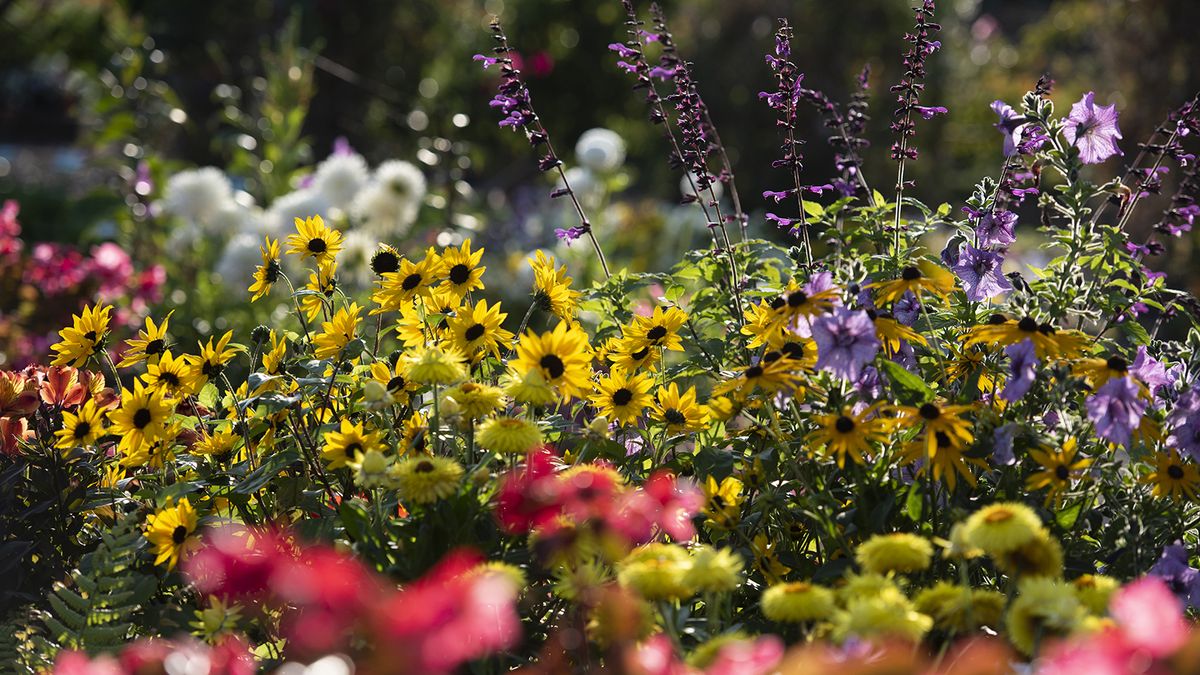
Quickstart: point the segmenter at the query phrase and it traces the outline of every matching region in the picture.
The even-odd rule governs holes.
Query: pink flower
[[[704,671],[705,675],[763,675],[773,671],[782,659],[784,652],[784,644],[777,636],[767,635],[753,640],[741,640],[727,644],[719,650],[714,660]]]
[[[690,481],[678,479],[668,471],[660,470],[651,475],[642,488],[645,494],[657,501],[656,524],[676,541],[685,541],[690,539],[696,534],[692,518],[704,505],[704,494]]]
[[[270,532],[234,526],[210,530],[206,535],[207,545],[188,558],[183,567],[184,576],[199,592],[239,600],[263,595],[268,589],[271,577],[281,570],[282,566],[294,561],[283,540]]]
[[[93,277],[97,280],[99,292],[102,298],[111,301],[124,293],[126,286],[133,274],[133,264],[128,254],[117,244],[110,242],[105,242],[91,249],[90,271]]]
[[[1183,616],[1183,606],[1163,581],[1157,577],[1144,577],[1125,586],[1116,593],[1110,603],[1110,613],[1121,628],[1125,641],[1132,647],[1146,652],[1157,658],[1166,657],[1178,650],[1187,639],[1188,626]]]
[[[105,655],[98,656],[93,660],[84,653],[75,651],[61,651],[56,658],[53,667],[53,675],[126,675],[126,672],[116,660],[109,656]]]

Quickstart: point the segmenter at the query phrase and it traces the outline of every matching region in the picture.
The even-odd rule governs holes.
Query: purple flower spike
[[[1108,441],[1122,445],[1128,445],[1133,431],[1139,427],[1142,415],[1147,407],[1146,401],[1140,397],[1138,388],[1129,377],[1111,379],[1092,396],[1087,398],[1086,403],[1089,418],[1094,424],[1098,435]]]
[[[1115,155],[1124,155],[1115,142],[1123,138],[1117,125],[1118,117],[1115,104],[1108,106],[1098,106],[1094,104],[1095,92],[1088,92],[1081,100],[1073,105],[1070,113],[1065,122],[1063,132],[1066,139],[1079,150],[1081,160],[1086,164],[1098,164]]]
[[[879,350],[880,344],[875,332],[874,325],[867,313],[861,310],[850,310],[839,306],[832,313],[816,319],[812,324],[812,336],[817,345],[818,355],[816,367],[829,372],[840,379],[857,381],[867,365],[871,363]]]
[[[1166,441],[1167,446],[1173,448],[1182,454],[1195,459],[1200,459],[1200,390],[1194,387],[1180,397],[1167,420],[1168,427],[1170,431]]]
[[[1031,388],[1036,379],[1036,370],[1039,364],[1033,343],[1029,338],[1009,346],[1004,350],[1010,361],[1009,377],[1000,396],[1003,400],[1011,403],[1023,398]]]
[[[1015,227],[1017,220],[1017,215],[1010,211],[1001,210],[997,211],[991,211],[983,215],[975,229],[981,246],[990,247],[1006,248],[1015,242]]]
[[[1011,284],[1001,271],[1003,257],[998,253],[976,249],[969,245],[962,247],[957,264],[952,268],[962,281],[968,299],[974,302],[980,302],[1012,290]]]

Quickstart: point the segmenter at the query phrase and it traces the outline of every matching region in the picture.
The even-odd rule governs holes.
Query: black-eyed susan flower
[[[779,358],[771,361],[762,360],[739,371],[735,376],[720,383],[713,390],[713,394],[718,396],[727,395],[742,401],[750,394],[758,390],[771,395],[784,390],[794,389],[799,383],[799,377],[796,373],[797,363],[791,359]]]
[[[401,258],[398,271],[384,274],[372,296],[372,300],[378,307],[372,313],[399,310],[402,306],[409,305],[418,297],[429,298],[441,268],[441,259],[431,246],[419,262],[414,262],[406,258]]]
[[[892,533],[873,536],[858,546],[855,552],[855,558],[861,568],[871,573],[881,574],[896,573],[904,574],[921,571],[928,568],[932,560],[933,548],[928,539],[911,533]]]
[[[1197,501],[1200,493],[1200,469],[1194,463],[1185,461],[1174,449],[1156,453],[1153,458],[1153,471],[1145,476],[1144,481],[1152,486],[1152,494],[1157,497],[1168,497],[1177,502],[1182,500]]]
[[[542,443],[542,434],[536,423],[519,418],[504,417],[486,419],[480,424],[475,438],[480,446],[488,450],[504,454],[525,454]]]
[[[731,528],[741,519],[741,505],[745,499],[742,493],[743,483],[735,477],[727,476],[718,483],[713,476],[709,474],[703,487],[706,500],[703,512],[706,517],[705,524],[711,528],[723,530]]]
[[[166,564],[168,570],[174,569],[181,557],[197,543],[191,536],[198,527],[198,515],[186,497],[180,499],[173,505],[167,506],[148,516],[144,530],[144,536],[151,544],[156,557],[154,563],[158,565]]]
[[[509,348],[514,337],[513,333],[503,328],[502,324],[508,314],[500,312],[500,303],[489,306],[487,302],[481,299],[470,309],[465,308],[455,316],[450,318],[446,322],[451,341],[463,352],[470,355],[489,353],[500,359],[501,351]]]
[[[465,239],[459,248],[446,247],[441,256],[441,272],[443,279],[440,285],[461,299],[470,292],[483,289],[484,285],[481,279],[487,267],[478,265],[484,252],[482,248],[475,251],[471,250],[472,244],[470,239]]]
[[[602,377],[596,382],[594,391],[590,399],[598,414],[623,425],[632,424],[636,422],[646,407],[653,403],[649,393],[653,383],[651,377],[642,373],[629,373],[623,369],[614,367],[608,376]]]
[[[315,355],[318,359],[337,358],[347,344],[355,338],[358,325],[360,319],[359,314],[361,309],[356,302],[346,307],[339,308],[330,321],[321,322],[321,331],[313,336],[313,343],[316,348]]]
[[[995,555],[1016,549],[1035,539],[1042,528],[1041,520],[1033,510],[1024,504],[1013,502],[999,502],[982,508],[973,513],[965,522],[962,537],[969,546],[978,548],[991,555]]]
[[[871,452],[872,444],[886,441],[893,426],[892,421],[878,415],[878,406],[870,406],[856,414],[848,406],[839,413],[815,415],[813,419],[818,426],[810,437],[813,444],[824,454],[834,456],[839,468],[843,468],[848,457],[858,464],[863,464],[865,455]]]
[[[874,325],[876,335],[886,356],[891,357],[899,351],[904,343],[922,345],[927,343],[925,338],[908,326],[902,324],[886,312],[869,311],[867,313]]]
[[[926,455],[932,458],[936,456],[940,448],[948,445],[956,449],[961,449],[970,444],[974,439],[972,423],[960,417],[971,410],[971,406],[963,405],[949,405],[930,402],[917,407],[903,406],[897,408],[899,415],[897,421],[898,425],[904,428],[921,430],[922,434],[920,438]]]
[[[234,431],[232,424],[223,424],[206,433],[201,440],[192,445],[191,450],[192,454],[222,458],[231,456],[240,437]]]
[[[573,327],[561,321],[553,330],[539,335],[530,330],[520,338],[516,351],[516,358],[510,361],[509,368],[519,377],[531,370],[538,370],[545,382],[555,388],[563,399],[584,396],[590,387],[589,379],[591,357],[586,335],[583,331]]]
[[[187,355],[174,356],[171,351],[167,350],[162,354],[157,363],[149,364],[146,373],[141,377],[148,387],[160,390],[169,398],[180,398],[194,393],[197,389],[198,373],[192,364]]]
[[[174,410],[173,405],[165,396],[163,390],[144,386],[141,381],[135,381],[133,391],[123,388],[118,409],[108,413],[113,433],[121,437],[121,446],[123,450],[137,446],[162,434]]]
[[[938,431],[916,439],[906,444],[901,452],[900,461],[905,465],[919,463],[918,476],[932,475],[933,480],[944,483],[952,493],[955,489],[960,479],[972,486],[976,485],[977,479],[970,467],[985,470],[989,467],[983,459],[967,455],[963,446],[952,440],[946,432]]]
[[[669,432],[676,433],[704,430],[708,425],[709,419],[707,410],[698,403],[694,385],[681,393],[677,383],[672,382],[656,391],[655,398],[650,405],[651,417],[656,423],[664,425]]]
[[[316,270],[310,273],[306,284],[302,290],[306,292],[299,297],[299,305],[307,320],[311,322],[316,320],[327,307],[332,307],[332,301],[337,289],[337,274],[338,262],[331,260],[326,262],[318,264]]]
[[[432,503],[453,495],[457,489],[464,471],[461,465],[449,458],[433,456],[418,455],[401,460],[395,463],[390,473],[402,500],[420,504]]]
[[[56,432],[57,439],[56,446],[61,449],[67,449],[92,445],[105,434],[105,411],[98,407],[95,399],[88,399],[82,406],[73,413],[64,410],[62,414],[62,429]]]
[[[435,385],[449,385],[463,380],[467,374],[464,354],[452,345],[433,345],[413,350],[403,356],[405,373],[410,381],[420,384]]]
[[[72,316],[72,326],[59,331],[60,341],[50,347],[56,354],[50,365],[57,366],[69,366],[77,368],[83,367],[89,359],[103,348],[109,333],[112,307],[98,304],[85,306],[81,314]]]
[[[834,594],[829,588],[804,581],[777,583],[770,586],[763,592],[760,603],[764,616],[770,620],[783,623],[802,623],[823,621],[832,618],[837,608]]]
[[[899,278],[890,281],[870,283],[867,287],[876,289],[876,300],[881,304],[890,304],[898,300],[908,292],[912,292],[918,299],[927,294],[943,298],[947,296],[954,290],[955,276],[948,270],[927,259],[922,259],[917,264],[904,267],[901,271]]]
[[[1046,505],[1058,502],[1062,495],[1071,485],[1072,481],[1080,479],[1086,470],[1092,463],[1091,459],[1084,457],[1078,457],[1077,442],[1073,436],[1065,440],[1061,449],[1055,450],[1037,448],[1029,450],[1030,457],[1041,466],[1041,470],[1030,475],[1026,480],[1026,489],[1031,490],[1047,489]]]
[[[544,310],[552,313],[566,323],[573,323],[580,293],[570,288],[573,280],[566,272],[566,264],[556,268],[556,260],[539,249],[533,258],[527,259],[534,274],[533,293],[535,304]]]
[[[1004,619],[1007,638],[1025,654],[1032,656],[1037,646],[1055,638],[1065,637],[1073,632],[1083,617],[1083,610],[1070,584],[1062,580],[1047,578],[1030,578],[1019,580],[1017,598],[1010,606]]]
[[[346,466],[350,463],[357,461],[358,457],[369,450],[383,450],[382,433],[378,431],[368,431],[362,422],[352,422],[348,419],[343,418],[336,431],[328,431],[324,436],[325,443],[322,449],[322,457],[326,460],[328,468],[335,469]]]
[[[446,390],[443,396],[457,405],[462,415],[470,419],[481,419],[492,413],[504,403],[505,397],[503,391],[497,387],[484,383],[469,381],[459,384]]]
[[[1033,343],[1038,359],[1071,358],[1076,357],[1088,342],[1087,336],[1078,331],[1057,329],[1049,323],[1040,323],[1034,318],[1027,316],[1019,320],[1013,320],[1001,314],[992,314],[986,323],[971,328],[963,343],[964,348],[980,344],[1002,347],[1014,344],[1028,339]]]
[[[288,247],[287,254],[298,254],[303,258],[313,258],[318,265],[332,262],[342,246],[342,235],[340,231],[328,227],[324,222],[321,216],[316,215],[303,220],[299,218],[295,218],[296,233],[289,236],[287,240]]]
[[[770,583],[780,583],[784,577],[790,572],[791,568],[783,564],[778,557],[778,543],[763,533],[758,533],[752,541],[750,549],[754,557],[754,568]]]
[[[151,317],[145,317],[145,328],[138,331],[137,337],[125,341],[125,350],[117,367],[125,368],[143,361],[151,364],[156,363],[159,357],[167,348],[167,333],[169,321],[174,310],[171,310],[160,324],[156,325]]]
[[[273,240],[267,236],[263,245],[259,247],[262,258],[262,264],[257,266],[253,274],[253,282],[247,290],[252,293],[251,302],[254,302],[268,294],[278,279],[281,272],[280,259],[280,248],[278,240]]]
[[[1129,373],[1129,363],[1124,357],[1115,354],[1102,358],[1082,358],[1072,363],[1072,374],[1085,379],[1093,390],[1099,389],[1111,379],[1126,377]]]
[[[634,318],[626,333],[629,343],[638,350],[647,347],[655,347],[670,351],[683,351],[682,341],[678,333],[687,320],[687,314],[676,306],[665,309],[656,305],[650,317],[640,316]]]
[[[405,366],[403,357],[398,357],[391,367],[386,362],[377,361],[371,364],[369,369],[372,380],[381,384],[384,388],[389,401],[394,404],[403,405],[408,403],[412,392],[416,390],[416,384],[408,379],[405,374]]]

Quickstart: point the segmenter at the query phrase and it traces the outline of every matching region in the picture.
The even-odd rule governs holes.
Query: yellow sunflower
[[[561,398],[566,399],[583,396],[589,388],[589,381],[591,357],[586,335],[583,331],[569,326],[565,321],[559,323],[553,330],[539,335],[530,331],[520,338],[516,351],[516,357],[508,365],[517,378],[532,370],[537,370],[548,384],[556,388]]]
[[[397,310],[413,301],[418,297],[428,298],[441,270],[442,261],[431,246],[421,261],[415,263],[406,258],[401,258],[398,271],[383,274],[376,290],[372,295],[372,299],[379,307],[371,313]]]
[[[342,235],[339,231],[326,226],[321,216],[316,215],[305,219],[295,218],[296,234],[289,235],[287,242],[289,246],[287,254],[299,254],[303,258],[313,258],[318,265],[332,262],[342,246]]]
[[[253,274],[253,283],[247,290],[252,293],[251,302],[254,302],[268,294],[281,273],[280,258],[280,248],[278,240],[273,240],[269,237],[265,237],[265,244],[259,248],[262,258],[262,264],[257,266]]]
[[[337,288],[337,282],[336,273],[338,265],[335,260],[318,264],[316,271],[310,273],[306,284],[303,289],[306,293],[299,298],[300,307],[308,321],[315,321],[325,308],[332,305],[332,300]]]
[[[606,341],[603,350],[607,358],[613,365],[629,372],[634,372],[644,367],[648,370],[653,371],[657,370],[657,362],[663,350],[650,346],[639,346],[636,341],[626,337],[612,337]]]
[[[651,417],[655,422],[665,425],[668,431],[675,433],[704,430],[708,425],[709,417],[707,410],[697,402],[696,390],[694,386],[681,393],[677,384],[673,382],[664,387],[660,387],[656,392],[655,399],[651,404]]]
[[[79,369],[86,364],[87,360],[102,349],[110,330],[110,326],[112,306],[98,304],[93,306],[85,306],[81,314],[72,316],[72,326],[61,330],[58,335],[63,339],[50,347],[56,354],[50,365],[57,366],[71,366]]]
[[[440,270],[444,276],[440,286],[450,291],[460,299],[470,292],[483,289],[484,285],[481,278],[487,267],[479,265],[484,252],[482,248],[472,253],[470,239],[465,239],[462,243],[460,248],[446,247],[441,256],[442,265]]]
[[[148,440],[152,440],[163,433],[166,424],[174,411],[172,402],[165,398],[162,390],[143,386],[141,381],[134,380],[134,390],[123,389],[120,399],[120,406],[109,414],[112,432],[121,437],[121,448],[124,449],[138,446]]]
[[[635,423],[646,407],[653,403],[649,393],[653,383],[649,375],[638,373],[631,374],[620,368],[614,367],[608,376],[600,378],[596,383],[594,392],[590,399],[598,414],[623,425]]]
[[[349,306],[339,309],[334,315],[331,321],[322,322],[322,331],[313,337],[313,343],[316,348],[315,355],[318,359],[325,359],[337,357],[346,345],[355,338],[361,309],[356,302]]]
[[[197,530],[198,520],[196,512],[186,497],[180,499],[172,506],[167,506],[148,516],[144,530],[144,536],[151,544],[156,555],[155,565],[166,564],[168,570],[173,569],[183,555],[196,546],[198,542],[190,537]]]
[[[74,413],[64,410],[62,414],[63,428],[55,433],[57,437],[56,448],[67,449],[91,445],[105,434],[105,411],[98,407],[95,399],[89,399]]]
[[[670,351],[683,351],[682,342],[678,332],[687,320],[687,314],[677,307],[671,307],[665,310],[659,305],[649,317],[638,316],[633,319],[626,334],[628,342],[638,350],[648,347],[656,347]]]
[[[366,431],[362,422],[355,423],[343,417],[337,431],[330,431],[325,434],[325,444],[322,450],[322,457],[326,460],[328,468],[335,469],[343,467],[369,450],[383,451],[385,447],[382,443],[382,435],[379,431]]]
[[[415,384],[406,378],[403,357],[398,357],[395,364],[390,367],[385,362],[377,361],[370,365],[370,374],[372,379],[383,386],[391,403],[401,405],[407,404],[411,393],[416,389]]]
[[[145,317],[145,329],[139,329],[136,339],[125,340],[126,349],[117,367],[125,368],[143,361],[151,364],[156,363],[159,357],[165,350],[167,346],[166,340],[169,321],[174,309],[167,315],[160,324],[156,325],[151,317]]]
[[[502,350],[507,349],[514,337],[513,333],[503,328],[502,324],[508,314],[500,312],[500,303],[495,303],[489,307],[485,300],[479,300],[470,311],[462,311],[447,320],[448,331],[454,344],[467,354],[490,353],[499,358]]]
[[[162,354],[157,363],[148,365],[147,372],[141,377],[147,386],[161,391],[169,398],[178,398],[192,394],[197,390],[198,373],[186,355],[174,357],[171,351],[167,350]]]
[[[565,322],[574,322],[577,304],[581,293],[571,288],[573,279],[566,274],[566,265],[556,268],[554,258],[538,250],[533,258],[527,259],[534,274],[533,293],[535,303],[544,310],[553,313]]]
[[[727,476],[719,482],[710,474],[706,479],[703,489],[706,499],[703,512],[706,517],[705,524],[711,528],[725,530],[732,528],[739,521],[741,514],[741,505],[745,499],[742,493],[743,483],[733,476]]]

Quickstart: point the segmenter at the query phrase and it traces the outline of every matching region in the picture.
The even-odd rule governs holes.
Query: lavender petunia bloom
[[[1170,432],[1166,440],[1166,445],[1195,460],[1200,460],[1200,390],[1194,386],[1179,398],[1166,420]]]
[[[910,291],[906,291],[893,305],[892,312],[895,319],[900,323],[907,326],[912,326],[916,321],[921,311],[921,304],[915,295]]]
[[[1182,543],[1178,542],[1165,547],[1160,558],[1150,569],[1148,574],[1162,579],[1179,599],[1189,607],[1200,607],[1200,571],[1188,565],[1188,554]]]
[[[1158,396],[1160,391],[1173,385],[1175,381],[1175,377],[1173,373],[1167,370],[1163,364],[1149,355],[1145,346],[1138,346],[1136,358],[1128,371],[1148,387],[1153,395]]]
[[[1081,160],[1086,164],[1098,164],[1115,155],[1123,155],[1116,143],[1122,136],[1117,125],[1118,117],[1115,104],[1108,106],[1098,106],[1094,104],[1095,92],[1088,92],[1083,98],[1072,106],[1071,112],[1065,121],[1063,132],[1066,139],[1079,150]]]
[[[1010,368],[1008,380],[1000,396],[1003,400],[1012,403],[1024,397],[1028,392],[1036,380],[1037,368],[1040,363],[1036,356],[1035,349],[1031,339],[1026,338],[1020,342],[1008,346],[1004,351],[1010,360]]]
[[[1122,445],[1129,445],[1132,432],[1138,428],[1147,405],[1146,401],[1140,396],[1137,385],[1128,377],[1120,377],[1111,379],[1092,396],[1087,398],[1086,403],[1089,418],[1094,424],[1098,435],[1108,441]]]
[[[975,231],[981,246],[1006,248],[1015,242],[1015,227],[1017,220],[1017,214],[1006,210],[990,211],[981,217]]]
[[[962,281],[968,299],[974,302],[979,302],[1012,290],[1011,284],[1001,271],[1003,257],[996,252],[984,251],[967,245],[962,248],[957,264],[952,268]]]
[[[837,307],[834,311],[815,320],[812,324],[812,336],[817,345],[818,355],[816,367],[825,370],[842,379],[853,381],[858,379],[867,365],[873,360],[880,347],[873,323],[865,311]]]
[[[992,463],[998,466],[1011,466],[1017,463],[1013,449],[1015,437],[1019,427],[1016,423],[1009,423],[996,428],[993,433],[993,453],[991,459]]]

